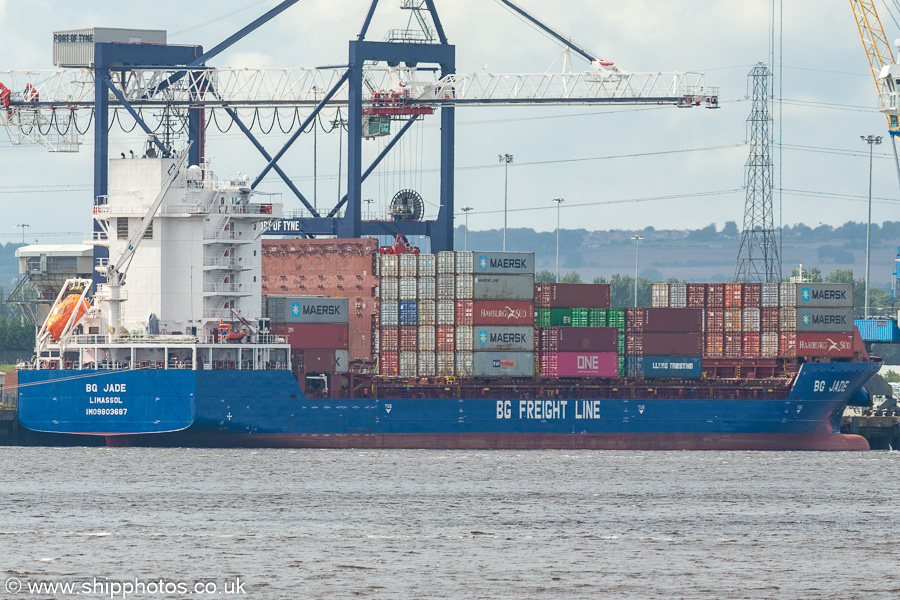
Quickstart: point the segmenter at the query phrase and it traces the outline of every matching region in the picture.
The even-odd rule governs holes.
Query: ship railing
[[[205,309],[203,313],[203,318],[220,319],[229,318],[229,319],[233,317],[231,309],[225,308],[218,308],[214,309]]]
[[[212,267],[225,267],[235,269],[241,268],[242,266],[241,261],[233,257],[209,257],[204,259],[203,266]]]
[[[90,232],[86,232],[83,238],[84,242],[88,245],[101,243],[105,243],[109,242],[109,237],[107,233],[102,231],[92,231]]]
[[[203,288],[203,292],[239,292],[243,291],[243,283],[215,283],[213,284],[204,284]]]

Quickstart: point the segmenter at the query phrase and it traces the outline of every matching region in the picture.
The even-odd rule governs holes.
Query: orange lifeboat
[[[55,341],[59,341],[64,329],[69,322],[73,312],[77,311],[72,322],[76,324],[90,306],[87,300],[79,304],[79,300],[82,295],[76,293],[68,295],[54,306],[48,320],[47,329],[50,333]]]
[[[225,336],[226,341],[240,341],[249,333],[248,330],[236,330],[234,331],[228,332]]]

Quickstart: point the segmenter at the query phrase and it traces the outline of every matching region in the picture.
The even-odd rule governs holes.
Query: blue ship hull
[[[294,447],[482,448],[735,449],[835,450],[869,448],[863,437],[839,434],[840,417],[847,404],[868,404],[863,386],[879,367],[879,363],[855,363],[809,363],[802,366],[790,391],[779,397],[762,388],[730,387],[703,379],[692,383],[692,399],[657,398],[647,389],[634,398],[577,398],[578,388],[559,388],[557,397],[538,399],[483,397],[306,398],[290,372],[216,370],[194,371],[20,371],[19,418],[23,426],[34,431],[105,436],[111,445]],[[708,389],[708,397],[698,399],[697,388]]]

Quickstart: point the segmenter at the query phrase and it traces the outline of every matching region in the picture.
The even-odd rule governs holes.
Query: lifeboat
[[[73,326],[82,317],[89,307],[88,300],[79,303],[81,295],[76,293],[68,295],[54,306],[48,319],[47,329],[50,333],[55,341],[59,340],[74,311],[76,316],[72,320]]]
[[[226,341],[240,341],[249,333],[248,330],[236,330],[234,331],[228,332],[225,336]]]

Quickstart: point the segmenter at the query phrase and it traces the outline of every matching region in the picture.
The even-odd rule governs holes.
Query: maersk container
[[[854,284],[828,283],[801,283],[796,285],[796,307],[801,308],[813,307],[820,308],[852,308],[854,304]]]
[[[798,332],[852,332],[854,323],[852,307],[844,308],[825,308],[803,307],[797,306],[796,311],[796,323]]]
[[[435,353],[436,349],[436,330],[434,326],[419,326],[417,334],[418,340],[418,350],[420,353],[425,352]]]
[[[533,301],[534,283],[534,275],[483,275],[479,274],[474,276],[472,297],[477,300],[522,300]]]
[[[456,253],[455,270],[456,274],[466,274],[471,275],[474,270],[474,252],[470,251],[458,251]]]
[[[436,277],[436,298],[439,300],[454,300],[456,296],[456,279],[454,274],[438,274]]]
[[[437,325],[436,318],[436,304],[434,300],[418,300],[418,325],[433,326]]]
[[[456,275],[456,299],[473,299],[473,275]]]
[[[457,325],[455,334],[456,338],[456,351],[472,351],[476,348],[473,347],[474,341],[474,333],[472,325]]]
[[[474,345],[472,349],[476,351],[500,351],[533,352],[535,349],[534,328],[530,326],[480,326],[469,329],[474,332]],[[459,327],[457,334],[459,338]]]
[[[418,361],[416,352],[399,352],[399,366],[398,373],[399,377],[417,377],[417,365]]]
[[[702,357],[698,355],[694,356],[644,355],[643,360],[643,376],[648,379],[663,378],[699,379],[702,375]]]
[[[473,273],[478,274],[534,274],[534,252],[474,252],[474,264]]]
[[[670,333],[644,332],[643,337],[643,355],[666,355],[697,356],[703,354],[703,334],[699,332],[693,333]]]
[[[407,300],[417,300],[417,294],[418,282],[416,278],[406,277],[401,277],[399,280],[399,291],[398,296],[400,301]]]
[[[436,296],[436,283],[434,277],[420,277],[417,281],[417,296],[419,300],[434,300]]]
[[[436,254],[437,263],[436,268],[438,275],[445,274],[455,274],[455,253],[452,251],[441,251]]]
[[[380,255],[379,259],[380,267],[380,275],[382,278],[387,277],[395,278],[399,276],[399,255],[386,254],[384,255]]]
[[[669,306],[669,284],[663,283],[651,283],[651,307],[660,307],[660,308]]]
[[[399,308],[398,321],[399,325],[418,325],[418,309],[417,302],[413,300],[401,300],[399,303]]]
[[[687,308],[687,288],[685,283],[674,283],[669,285],[669,307],[674,308]]]
[[[436,355],[437,375],[441,377],[453,377],[456,373],[456,353],[452,351],[438,351]]]
[[[348,299],[306,296],[268,296],[266,300],[267,316],[272,323],[348,323]]]
[[[399,325],[399,302],[395,300],[386,300],[382,299],[380,310],[380,319],[379,321],[382,327],[387,326],[395,326]]]
[[[559,377],[593,377],[608,378],[617,377],[619,372],[619,365],[618,354],[614,352],[558,352],[557,357],[557,373]]]
[[[551,308],[573,308],[577,307],[594,308],[610,308],[610,285],[597,283],[547,283],[542,288],[542,305]]]
[[[418,254],[418,262],[417,269],[419,277],[428,277],[433,278],[436,274],[436,263],[434,254]]]
[[[457,377],[470,378],[474,376],[474,357],[472,352],[455,352],[455,369]]]
[[[532,302],[520,301],[496,301],[480,300],[473,302],[473,324],[478,325],[534,325],[534,310]]]
[[[415,278],[418,274],[418,255],[414,254],[401,254],[399,257],[399,274],[400,278],[409,277]]]
[[[534,376],[534,352],[476,352],[474,353],[459,353],[458,358],[464,354],[468,354],[473,360],[472,374],[476,377],[505,377],[530,378]],[[459,360],[456,368],[459,374]]]
[[[423,352],[419,352],[417,362],[417,371],[419,377],[434,377],[436,374],[436,356],[433,352],[427,353]]]
[[[760,302],[761,308],[777,308],[779,305],[779,283],[763,283],[761,286],[761,300]]]
[[[895,342],[900,341],[900,331],[896,320],[890,319],[858,319],[853,322],[859,330],[861,337],[863,341],[884,342]]]
[[[436,303],[436,321],[437,325],[451,325],[455,324],[455,301],[451,300],[438,300]]]
[[[395,277],[381,277],[379,285],[379,295],[381,300],[395,301],[399,299],[399,280]]]
[[[691,308],[644,308],[643,317],[642,332],[698,332],[702,330],[703,320],[703,313],[701,309]]]

